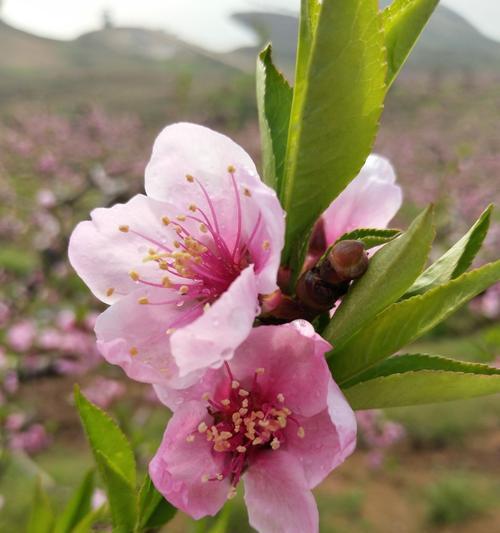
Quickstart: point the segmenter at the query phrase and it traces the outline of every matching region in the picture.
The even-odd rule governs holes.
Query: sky
[[[103,10],[109,9],[117,26],[139,26],[157,29],[163,29],[201,46],[217,51],[224,51],[240,46],[254,44],[255,37],[252,33],[230,19],[230,13],[238,11],[268,11],[297,12],[301,0],[3,0],[3,20],[19,28],[43,36],[61,39],[71,39],[83,33],[100,27]],[[500,0],[441,0],[442,4],[455,10],[461,14],[485,34],[500,41]]]

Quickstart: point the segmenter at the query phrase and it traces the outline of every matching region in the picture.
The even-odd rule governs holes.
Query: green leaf
[[[368,249],[385,244],[393,240],[401,234],[401,231],[397,229],[384,229],[364,228],[360,228],[342,235],[337,241],[338,242],[344,240],[359,240],[363,242],[366,249]]]
[[[489,229],[491,213],[494,206],[490,205],[471,228],[457,243],[426,270],[415,282],[409,290],[404,296],[406,298],[423,293],[433,287],[446,282],[457,277],[468,269],[481,247]]]
[[[359,172],[371,150],[377,129],[385,94],[385,75],[386,71],[384,41],[380,26],[377,0],[325,0],[320,4],[313,2],[302,2],[303,9],[309,16],[302,16],[296,84],[293,97],[284,178],[279,197],[287,213],[287,231],[283,259],[285,264],[297,263],[297,248],[319,216]]]
[[[176,508],[169,503],[155,488],[148,474],[147,475],[140,490],[139,497],[138,531],[146,530],[150,528],[158,528],[162,526],[172,519],[176,512]]]
[[[444,285],[439,286],[425,293],[394,304],[384,310],[370,323],[356,333],[339,348],[334,348],[330,362],[336,381],[340,383],[391,355],[407,344],[413,342],[455,312],[458,308],[491,285],[500,280],[500,260],[470,272],[466,273]]]
[[[76,525],[91,511],[91,502],[94,486],[94,472],[90,471],[84,478],[82,482],[72,497],[64,510],[58,519],[53,533],[71,533]]]
[[[107,505],[104,505],[99,508],[90,512],[81,519],[71,532],[72,533],[95,533],[96,529],[92,526],[98,522],[104,519],[106,515],[107,511]]]
[[[263,168],[263,176],[265,183],[279,191],[284,164],[293,91],[287,81],[274,65],[271,58],[272,49],[270,44],[258,55],[257,66],[257,97],[262,148]]]
[[[115,465],[103,454],[98,449],[96,452],[96,459],[100,467],[100,471],[106,486],[107,495],[111,512],[114,533],[133,533],[137,518],[137,496],[134,488]]]
[[[324,337],[332,343],[336,349],[340,349],[351,336],[383,309],[399,299],[422,271],[427,259],[434,236],[433,217],[433,210],[432,205],[418,216],[405,233],[387,244],[371,258],[367,272],[351,288],[329,324],[323,333]]]
[[[357,378],[357,383],[353,385],[346,384],[342,390],[353,409],[385,408],[463,399],[500,392],[500,370],[480,364],[463,362],[439,357],[419,354],[412,354],[391,358]]]
[[[87,400],[76,385],[75,388],[75,400],[85,432],[91,445],[93,452],[97,459],[97,453],[105,457],[120,473],[128,482],[134,488],[136,481],[136,474],[135,459],[130,445],[125,436],[115,422],[102,410]],[[100,467],[99,461],[97,462]]]
[[[385,36],[385,43],[387,50],[387,61],[388,65],[386,82],[389,89],[407,58],[435,8],[438,4],[439,0],[394,0],[392,4],[382,11],[381,15],[383,28]]]
[[[41,480],[38,478],[35,488],[32,506],[26,530],[26,533],[51,533],[53,524],[54,517],[50,501],[42,486]]]

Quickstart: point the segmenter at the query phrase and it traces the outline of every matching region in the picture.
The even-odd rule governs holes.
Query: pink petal
[[[149,466],[149,473],[155,487],[169,502],[195,519],[199,519],[208,515],[215,515],[225,503],[230,487],[230,480],[203,482],[202,476],[214,477],[222,471],[223,454],[212,453],[211,446],[204,435],[197,435],[192,443],[187,441],[188,436],[197,430],[198,425],[203,421],[209,422],[205,404],[199,402],[188,402],[180,406],[169,422],[160,446]]]
[[[92,221],[81,222],[72,233],[69,245],[69,258],[73,267],[97,297],[107,303],[113,303],[137,288],[137,283],[130,278],[130,272],[135,271],[143,278],[150,281],[157,281],[161,278],[156,262],[142,262],[150,248],[159,249],[154,243],[138,236],[131,231],[123,232],[119,230],[119,226],[126,226],[161,244],[168,236],[168,242],[173,242],[175,233],[173,229],[162,224],[162,217],[166,215],[175,216],[178,210],[171,205],[153,200],[143,195],[137,195],[125,204],[118,204],[110,208],[97,208],[91,214]]]
[[[253,329],[249,337],[238,350],[230,365],[235,378],[241,381],[252,379],[257,368],[265,368],[265,373],[259,376],[258,382],[264,393],[270,397],[282,393],[285,398],[285,405],[296,413],[306,416],[312,416],[324,410],[327,404],[327,396],[330,373],[324,357],[325,352],[331,349],[331,345],[322,339],[307,321],[299,320],[280,326],[261,326]]]
[[[190,309],[189,303],[180,308],[174,304],[157,306],[153,305],[140,305],[137,300],[146,296],[150,302],[166,301],[169,294],[173,293],[172,298],[180,298],[176,292],[165,289],[148,288],[135,291],[114,304],[98,317],[95,329],[100,352],[108,362],[121,366],[130,378],[147,383],[177,383],[181,386],[186,384],[184,379],[179,384],[178,375],[178,369],[171,354],[170,337],[166,332],[172,322],[181,320]],[[189,384],[198,376],[192,375]]]
[[[319,529],[319,517],[317,507],[313,496],[309,489],[300,463],[291,455],[285,452],[270,452],[260,454],[244,476],[245,492],[245,500],[248,510],[250,525],[261,533],[316,533]]]
[[[202,181],[210,195],[216,197],[229,189],[228,182],[224,179],[228,174],[228,166],[232,165],[237,168],[243,168],[250,174],[257,175],[257,171],[251,158],[243,149],[229,138],[208,128],[199,125],[188,123],[178,123],[166,127],[158,136],[154,144],[151,158],[146,169],[145,180],[145,187],[148,195],[159,200],[174,202],[181,200],[181,205],[193,195],[194,186],[185,180],[185,175],[191,175]]]
[[[330,244],[344,234],[357,228],[385,228],[400,208],[402,201],[402,190],[395,182],[396,177],[392,166],[388,160],[372,153],[368,158],[360,173],[332,203],[323,214],[325,229],[326,242]]]
[[[286,440],[283,449],[296,457],[302,465],[307,481],[308,488],[312,489],[316,486],[334,469],[339,465],[354,451],[356,443],[356,420],[354,414],[337,385],[332,380],[329,385],[328,396],[328,408],[313,417],[300,419],[300,423],[305,431],[303,439],[298,436],[296,427],[292,425],[287,426]]]
[[[234,351],[246,338],[252,329],[253,322],[258,310],[257,292],[253,267],[249,266],[245,269],[222,296],[201,316],[190,324],[173,333],[171,341],[173,355],[179,368],[181,377],[201,369],[211,367],[220,367],[224,361],[229,360],[233,357]]]

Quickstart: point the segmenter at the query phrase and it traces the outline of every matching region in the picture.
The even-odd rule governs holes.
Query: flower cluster
[[[130,378],[153,385],[160,400],[174,412],[160,447],[150,465],[151,479],[167,500],[196,519],[217,513],[243,480],[251,525],[260,531],[318,531],[318,513],[311,490],[352,453],[356,439],[355,416],[332,378],[324,356],[332,346],[322,339],[307,320],[332,309],[336,300],[366,268],[368,259],[360,243],[349,242],[332,249],[323,268],[316,261],[343,234],[359,227],[385,227],[399,208],[402,195],[390,163],[379,156],[371,155],[362,171],[326,211],[317,226],[295,296],[285,295],[280,258],[284,242],[285,216],[275,192],[260,180],[255,165],[245,151],[227,137],[200,126],[183,123],[167,127],[156,140],[145,178],[146,195],[136,195],[128,203],[93,210],[90,221],[80,222],[71,236],[68,255],[73,266],[95,295],[111,306],[97,318],[95,329],[99,351],[108,362],[121,366]]]

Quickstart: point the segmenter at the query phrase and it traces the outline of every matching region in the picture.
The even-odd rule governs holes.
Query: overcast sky
[[[300,0],[3,0],[3,18],[9,23],[19,28],[44,36],[65,39],[73,38],[82,33],[95,29],[100,26],[103,10],[109,8],[117,25],[141,26],[166,30],[202,46],[221,51],[253,42],[253,35],[230,20],[229,16],[232,12],[246,10],[276,10],[288,12],[298,10]],[[500,0],[440,0],[443,4],[456,10],[487,35],[500,41]]]

